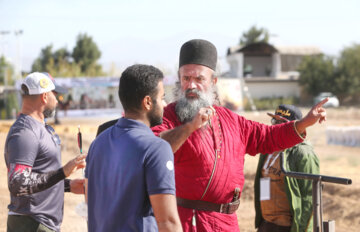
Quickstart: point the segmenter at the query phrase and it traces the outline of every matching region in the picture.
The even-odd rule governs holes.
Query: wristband
[[[296,133],[302,140],[305,140],[306,136],[306,131],[303,132],[305,133],[300,134],[297,129],[296,126],[296,124],[297,120],[295,121],[294,122],[293,126]]]
[[[72,180],[68,179],[64,179],[64,192],[70,192],[71,190],[70,185],[70,181]]]

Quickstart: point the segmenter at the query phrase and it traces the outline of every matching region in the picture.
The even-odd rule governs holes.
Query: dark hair
[[[123,72],[120,78],[118,95],[121,102],[124,110],[127,111],[138,110],[144,97],[148,95],[153,99],[154,99],[158,91],[157,87],[159,82],[163,79],[163,74],[160,70],[155,67],[148,65],[137,64],[129,67]]]

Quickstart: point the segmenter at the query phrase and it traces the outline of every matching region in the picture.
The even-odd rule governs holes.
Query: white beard
[[[185,123],[191,121],[198,112],[199,112],[200,108],[212,106],[214,104],[216,92],[216,86],[213,85],[207,92],[202,92],[198,90],[189,90],[185,91],[185,92],[181,91],[180,83],[177,83],[175,89],[176,102],[177,101],[175,108],[175,111],[179,119],[182,123]],[[186,96],[186,92],[189,93],[189,92],[198,94],[198,98],[187,98]]]

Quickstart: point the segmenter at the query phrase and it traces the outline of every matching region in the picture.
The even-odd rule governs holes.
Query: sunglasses
[[[284,123],[289,121],[287,120],[278,120],[274,118],[271,119],[271,124],[274,125]]]
[[[56,133],[54,129],[54,128],[47,124],[45,124],[45,127],[47,130],[52,136],[52,138],[55,143],[55,144],[60,145],[61,145],[61,141],[59,136]]]
[[[274,114],[270,113],[267,113],[268,115],[272,117],[271,120],[271,124],[274,125],[283,123],[288,122],[290,121],[286,118],[279,115]]]

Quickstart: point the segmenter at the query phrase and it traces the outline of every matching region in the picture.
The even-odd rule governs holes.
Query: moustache
[[[198,97],[200,97],[200,91],[196,89],[187,89],[185,92],[185,96],[187,96],[189,94],[194,94]]]

